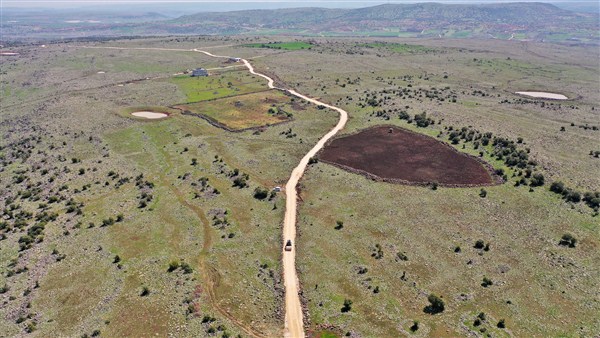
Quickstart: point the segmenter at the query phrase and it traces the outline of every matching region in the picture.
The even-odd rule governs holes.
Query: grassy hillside
[[[35,25],[12,22],[5,27],[7,39],[22,37],[27,33],[29,37],[79,37],[70,30],[78,29],[94,36],[199,34],[216,34],[223,35],[240,34],[326,36],[363,36],[485,38],[572,42],[598,44],[600,37],[598,16],[591,13],[578,13],[562,9],[550,4],[538,3],[468,4],[451,4],[424,3],[420,4],[390,4],[354,9],[301,8],[266,10],[248,10],[225,12],[211,12],[186,15],[170,20],[157,20],[145,23],[72,23],[61,22],[49,24],[39,23]]]
[[[600,330],[596,293],[600,239],[598,211],[583,199],[586,192],[600,191],[600,161],[593,153],[600,150],[598,49],[517,41],[353,38],[272,39],[243,37],[170,37],[12,47],[21,54],[2,58],[2,104],[0,126],[0,332],[7,336],[183,336],[188,337],[281,336],[283,328],[281,269],[281,226],[285,202],[283,194],[270,192],[273,187],[283,185],[302,156],[337,120],[336,113],[269,91],[261,91],[265,82],[236,68],[198,80],[173,75],[195,67],[218,68],[232,65],[189,50],[203,47],[217,54],[243,57],[284,85],[348,110],[350,118],[343,135],[381,124],[398,126],[435,138],[491,164],[507,181],[499,186],[466,188],[420,187],[377,182],[324,163],[313,163],[300,183],[297,263],[309,331],[322,336],[484,336],[591,336]],[[229,121],[261,124],[271,108],[291,113],[294,120],[279,125],[233,133],[169,107],[198,99],[198,112]],[[513,94],[526,89],[566,94],[567,101],[532,99]],[[169,113],[170,117],[153,121],[130,117],[131,111],[147,109]],[[245,47],[271,43],[312,46],[295,50]],[[152,47],[183,49],[179,51],[126,49],[92,49],[88,46],[129,48]],[[428,311],[432,293],[444,302],[444,311]],[[559,180],[569,191],[556,194],[550,187]],[[534,174],[545,176],[542,185]]]

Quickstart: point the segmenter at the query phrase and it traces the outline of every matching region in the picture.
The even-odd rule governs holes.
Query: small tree
[[[268,190],[258,187],[256,188],[255,188],[253,196],[255,196],[253,197],[260,200],[264,200],[268,195]]]
[[[474,248],[479,249],[483,249],[485,245],[484,241],[480,239],[479,241],[478,239],[474,245]]]
[[[552,183],[550,189],[551,191],[556,193],[561,194],[565,191],[565,188],[564,183],[560,182],[561,181],[557,181]]]
[[[445,309],[445,305],[443,300],[439,297],[433,294],[428,295],[428,300],[430,304],[424,308],[424,312],[431,314],[435,314],[443,312]]]
[[[411,332],[413,332],[413,333],[417,331],[418,331],[419,327],[419,322],[415,320],[414,322],[413,320],[413,324],[410,328]]]
[[[543,174],[539,173],[535,173],[531,179],[530,186],[535,187],[539,186],[543,186],[545,182],[545,178],[544,178]]]
[[[351,310],[353,302],[349,299],[345,299],[343,305],[342,309],[341,307],[341,311],[342,313],[349,312]]]
[[[570,191],[566,194],[565,199],[569,202],[579,203],[581,200],[581,195],[579,192],[575,191]]]
[[[487,287],[493,285],[493,281],[490,279],[486,277],[483,277],[482,284],[480,284],[484,287]]]
[[[233,182],[233,186],[241,188],[244,188],[248,186],[246,178],[242,176],[239,176],[235,178]]]

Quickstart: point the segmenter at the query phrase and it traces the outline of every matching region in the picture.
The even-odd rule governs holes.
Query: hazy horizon
[[[478,4],[528,2],[550,3],[564,7],[597,7],[599,2],[587,0],[579,1],[552,0],[544,1],[528,0],[514,1],[492,0],[426,0],[422,1],[400,0],[381,1],[377,0],[352,0],[348,1],[334,0],[292,1],[231,1],[227,0],[221,1],[183,0],[172,1],[158,0],[110,0],[106,1],[90,0],[63,0],[59,1],[47,0],[4,0],[0,5],[3,9],[67,9],[74,10],[78,9],[101,8],[116,10],[115,5],[122,6],[128,8],[142,6],[150,9],[156,7],[185,8],[198,7],[199,9],[212,10],[261,9],[289,8],[296,7],[354,8],[386,4],[411,4],[428,2],[450,4]]]

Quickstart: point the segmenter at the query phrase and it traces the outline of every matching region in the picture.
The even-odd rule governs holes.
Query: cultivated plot
[[[173,107],[180,109],[184,114],[190,114],[200,116],[207,119],[216,125],[229,130],[235,130],[237,131],[246,129],[272,125],[289,121],[293,116],[293,99],[275,90],[271,90],[266,92],[255,93],[233,96],[225,98],[182,105],[177,105]]]

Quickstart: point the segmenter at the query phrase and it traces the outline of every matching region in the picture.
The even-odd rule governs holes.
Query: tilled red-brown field
[[[345,169],[388,181],[401,183],[416,184],[436,183],[448,186],[471,186],[493,184],[494,180],[490,171],[484,164],[475,158],[459,152],[450,146],[431,137],[400,128],[387,126],[379,126],[363,130],[358,133],[335,139],[326,146],[319,156],[321,160],[341,167]]]

